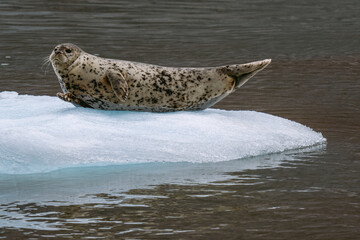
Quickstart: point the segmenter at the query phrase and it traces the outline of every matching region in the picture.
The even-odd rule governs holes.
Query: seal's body
[[[89,54],[72,44],[61,44],[56,47],[49,57],[64,93],[57,93],[60,98],[80,106],[108,110],[125,110],[162,112],[188,110],[199,110],[207,108],[213,105],[241,86],[250,78],[269,64],[271,60],[258,61],[246,64],[207,68],[173,68],[113,59],[106,59]]]

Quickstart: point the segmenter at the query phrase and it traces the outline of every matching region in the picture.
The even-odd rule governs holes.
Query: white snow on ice
[[[322,135],[303,125],[286,119],[263,113],[252,111],[230,111],[211,109],[195,112],[153,113],[118,111],[106,111],[78,108],[55,97],[43,96],[20,95],[15,92],[0,92],[0,173],[18,174],[44,172],[70,167],[87,166],[100,166],[139,163],[160,162],[190,162],[195,163],[224,161],[261,155],[318,145],[327,141]]]

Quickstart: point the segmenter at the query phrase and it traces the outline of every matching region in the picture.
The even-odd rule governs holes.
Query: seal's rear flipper
[[[265,68],[266,66],[270,64],[271,60],[272,59],[264,59],[266,60],[252,62],[250,63],[235,65],[230,65],[219,67],[218,70],[219,71],[235,79],[235,83],[233,91],[239,88],[258,72]]]

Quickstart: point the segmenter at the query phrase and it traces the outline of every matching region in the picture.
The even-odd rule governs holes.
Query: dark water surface
[[[103,1],[98,0],[46,1],[13,1],[1,0],[0,8],[0,91],[16,91],[21,94],[42,95],[54,95],[61,90],[51,68],[42,64],[43,58],[49,55],[56,44],[72,41],[88,52],[102,56],[172,66],[211,66],[273,58],[272,64],[235,93],[217,104],[216,108],[238,110],[253,110],[269,113],[299,122],[321,132],[328,140],[327,145],[305,150],[213,164],[164,164],[90,168],[79,170],[63,170],[51,173],[22,175],[0,175],[0,239],[243,239],[359,239],[360,233],[360,24],[360,2],[355,0],[333,1],[237,0],[221,1]]]

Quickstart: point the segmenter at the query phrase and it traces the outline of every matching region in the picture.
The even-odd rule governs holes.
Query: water
[[[42,65],[42,59],[49,54],[54,46],[63,42],[74,42],[87,52],[111,58],[117,58],[170,66],[212,66],[271,58],[273,62],[236,92],[216,105],[219,109],[263,112],[295,121],[322,133],[327,140],[325,146],[223,162],[203,163],[169,162],[63,169],[43,173],[0,175],[0,237],[7,239],[86,239],[90,238],[105,239],[217,239],[221,238],[240,239],[358,239],[360,225],[360,192],[359,175],[360,169],[359,104],[360,100],[359,21],[360,4],[356,0],[336,1],[233,1],[125,1],[79,1],[70,2],[40,1],[0,1],[0,91],[15,91],[21,94],[54,96],[61,89],[52,70]]]

